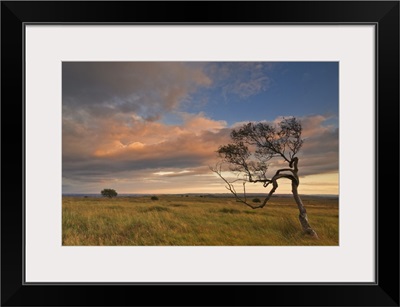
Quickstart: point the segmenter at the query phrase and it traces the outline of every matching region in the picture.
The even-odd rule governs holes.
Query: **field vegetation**
[[[95,197],[72,197],[64,196],[62,206],[62,245],[67,246],[176,246],[261,246],[324,245],[338,245],[338,226],[339,222],[338,209],[338,199],[308,196],[301,196],[311,222],[319,237],[319,241],[304,234],[298,219],[298,209],[292,197],[274,196],[265,208],[253,210],[238,202],[232,197],[215,197],[211,195],[158,195],[156,199],[150,196],[105,198]]]

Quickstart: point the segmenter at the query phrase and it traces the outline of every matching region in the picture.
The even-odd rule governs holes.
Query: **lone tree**
[[[102,196],[105,197],[110,197],[108,198],[116,197],[118,195],[117,192],[113,189],[103,189],[101,192]]]
[[[212,171],[216,173],[226,184],[226,188],[233,194],[238,201],[254,209],[263,208],[267,203],[278,187],[278,181],[282,179],[287,179],[291,181],[292,193],[299,210],[299,218],[303,231],[314,238],[318,238],[317,234],[311,227],[308,221],[306,210],[298,193],[299,180],[298,171],[298,164],[299,160],[296,156],[303,144],[303,139],[301,138],[302,128],[301,124],[295,117],[284,118],[277,124],[272,124],[263,122],[243,124],[240,128],[232,130],[230,135],[232,143],[219,147],[217,152],[222,160]],[[262,184],[264,188],[273,185],[265,199],[259,204],[250,203],[246,195],[246,183]],[[274,160],[278,160],[279,165],[285,164],[289,167],[279,168],[271,178],[267,178],[268,162]],[[236,174],[236,178],[231,181],[222,176],[222,165],[225,163],[229,165],[229,170]],[[234,186],[238,182],[243,183],[243,196],[238,194]]]

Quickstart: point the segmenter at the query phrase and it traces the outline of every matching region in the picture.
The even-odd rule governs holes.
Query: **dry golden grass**
[[[271,246],[294,245],[338,245],[338,200],[330,198],[303,197],[303,201],[308,213],[310,224],[320,236],[319,240],[312,239],[302,233],[298,217],[297,207],[292,198],[282,197],[275,197],[265,208],[253,210],[229,197],[204,197],[194,196],[184,197],[173,195],[158,195],[159,200],[151,200],[151,196],[141,197],[119,197],[112,199],[101,198],[63,197],[62,234],[62,243],[67,246],[72,245],[164,246],[168,245],[179,246],[236,246],[267,245]]]

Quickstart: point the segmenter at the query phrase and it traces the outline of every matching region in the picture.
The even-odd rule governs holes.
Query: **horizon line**
[[[132,196],[137,195],[230,195],[235,196],[230,193],[207,193],[203,192],[199,193],[193,192],[190,192],[186,193],[118,193],[118,195]],[[62,193],[62,196],[75,195],[97,195],[101,196],[101,193],[93,193],[87,192],[89,193]],[[304,194],[298,193],[301,195],[306,195],[315,196],[319,195],[334,196],[339,196],[339,194],[325,193],[308,194]],[[280,196],[285,195],[292,196],[292,194],[290,193],[275,193],[275,194],[271,196]],[[262,196],[263,195],[267,196],[269,194],[267,193],[247,193],[247,195],[258,195]]]

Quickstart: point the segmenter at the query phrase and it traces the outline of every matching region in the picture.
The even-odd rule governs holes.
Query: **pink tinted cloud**
[[[132,117],[130,122],[111,119],[98,121],[93,129],[83,129],[82,124],[70,122],[66,123],[69,132],[63,139],[64,168],[69,179],[64,182],[71,182],[73,178],[89,179],[96,182],[96,178],[118,178],[129,182],[138,181],[149,184],[168,185],[173,179],[176,184],[181,179],[183,184],[189,180],[195,185],[209,182],[220,183],[223,191],[223,184],[211,176],[208,166],[214,166],[218,159],[216,151],[221,145],[229,143],[231,128],[227,127],[225,122],[208,118],[203,113],[198,114],[182,114],[183,121],[182,125],[168,125],[163,123],[146,121],[137,117]],[[335,127],[323,124],[329,118],[320,115],[301,118],[304,129],[305,144],[299,154],[299,173],[301,177],[315,174],[332,173],[338,172],[338,131]],[[269,175],[278,167],[283,166],[272,161]]]

